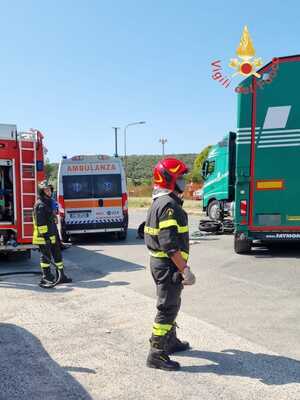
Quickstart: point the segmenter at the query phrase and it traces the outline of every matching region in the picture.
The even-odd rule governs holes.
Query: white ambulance
[[[126,240],[128,224],[128,207],[126,183],[126,179],[122,163],[119,158],[102,155],[80,155],[69,158],[63,157],[60,163],[58,171],[58,183],[57,183],[59,210],[59,223],[61,236],[64,241],[68,241],[71,236],[80,234],[108,232],[116,232],[117,237],[121,240]]]

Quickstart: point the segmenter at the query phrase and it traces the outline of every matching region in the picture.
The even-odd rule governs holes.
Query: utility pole
[[[165,152],[165,143],[167,143],[167,138],[161,137],[159,140],[159,141],[162,145],[162,155],[164,158]]]
[[[113,128],[115,131],[115,157],[118,157],[118,143],[117,130],[121,128],[118,127],[113,127]]]

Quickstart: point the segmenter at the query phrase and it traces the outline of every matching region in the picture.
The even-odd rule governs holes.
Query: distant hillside
[[[162,157],[161,155],[132,155],[128,157],[127,168],[128,178],[137,183],[146,183],[151,181],[153,168],[156,164]],[[198,154],[174,154],[169,157],[174,157],[180,159],[186,163],[191,170],[193,166],[194,161]]]
[[[142,184],[151,182],[153,166],[163,157],[160,155],[131,155],[127,157],[127,164],[128,176],[129,180],[136,184]],[[58,167],[58,163],[47,163],[46,166],[46,176],[56,185],[56,180]],[[185,162],[189,167],[191,169],[192,169],[194,161],[198,154],[174,154],[169,156],[178,158]]]

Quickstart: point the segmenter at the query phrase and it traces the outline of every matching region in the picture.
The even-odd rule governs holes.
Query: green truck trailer
[[[218,205],[228,201],[234,201],[235,205],[234,220],[235,224],[234,245],[236,253],[246,253],[250,251],[253,241],[260,241],[264,243],[290,241],[300,241],[300,173],[298,167],[300,159],[300,83],[298,77],[300,70],[300,55],[277,58],[258,71],[261,77],[250,77],[246,79],[239,85],[238,92],[237,134],[234,149],[235,162],[230,165],[230,134],[225,147],[223,158],[228,166],[228,174],[222,183],[221,176],[227,174],[223,167],[220,172],[217,167],[223,164],[216,158],[214,164],[214,155],[210,154],[203,168],[203,174],[205,179],[204,192],[204,206],[208,211],[214,202],[218,201]],[[209,199],[205,200],[206,194],[214,186],[215,192],[224,191],[225,195],[213,200]],[[217,187],[216,183],[224,185],[227,179],[227,189]],[[234,174],[233,183],[229,181]],[[230,193],[230,184],[234,188]],[[219,150],[222,145],[218,144]]]

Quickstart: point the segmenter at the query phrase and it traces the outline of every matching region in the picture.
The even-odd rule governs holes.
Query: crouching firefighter
[[[169,354],[189,349],[189,343],[178,340],[176,332],[176,318],[180,308],[183,285],[194,285],[195,277],[187,264],[189,253],[188,217],[182,207],[183,203],[182,197],[185,187],[184,174],[188,173],[188,168],[182,161],[172,158],[167,158],[158,162],[154,170],[154,181],[153,202],[148,212],[144,230],[145,236],[145,242],[150,253],[150,264],[152,276],[156,285],[157,295],[157,312],[153,326],[152,335],[150,341],[150,350],[147,360],[148,367],[172,371],[180,369],[180,364],[170,359]]]
[[[42,272],[42,276],[40,284],[41,286],[45,285],[63,283],[68,283],[72,282],[72,279],[67,277],[64,273],[64,269],[60,246],[57,240],[56,233],[55,217],[54,216],[52,206],[51,191],[51,187],[45,180],[39,184],[38,193],[39,197],[34,207],[33,216],[34,231],[33,234],[33,244],[38,244],[41,255],[40,260],[40,264]],[[56,268],[56,276],[54,277],[49,266],[54,264]]]

